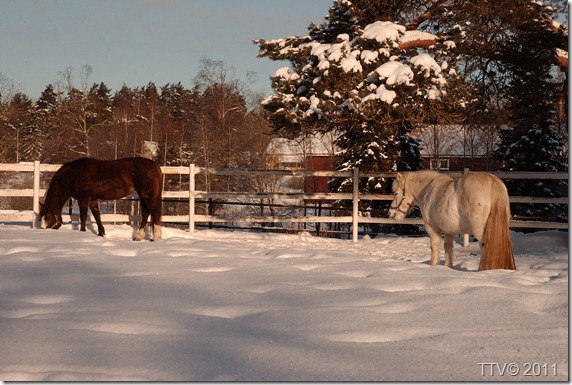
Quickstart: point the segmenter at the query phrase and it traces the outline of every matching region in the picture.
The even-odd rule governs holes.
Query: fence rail
[[[182,191],[163,191],[163,199],[177,199],[187,201],[189,205],[188,215],[163,215],[163,223],[188,223],[189,231],[193,232],[197,223],[205,222],[212,223],[232,222],[269,223],[352,223],[352,240],[357,241],[359,224],[424,224],[421,218],[407,218],[401,221],[385,218],[359,216],[359,200],[392,200],[394,196],[386,194],[360,194],[358,190],[358,182],[360,178],[382,177],[387,178],[395,177],[395,173],[362,173],[357,169],[346,171],[269,170],[255,169],[204,168],[191,165],[187,167],[161,167],[164,175],[187,175],[189,179],[189,189]],[[316,200],[320,201],[333,200],[352,200],[352,215],[340,216],[290,216],[286,217],[266,216],[250,216],[246,217],[203,215],[196,214],[196,200],[201,199],[261,199]],[[312,193],[290,192],[211,192],[195,190],[197,174],[236,176],[281,176],[304,177],[312,176],[327,177],[343,177],[352,179],[352,193]],[[0,222],[31,222],[35,227],[35,219],[39,209],[40,197],[45,195],[45,189],[40,188],[40,178],[42,173],[51,173],[57,171],[61,165],[35,163],[0,164],[0,172],[33,173],[33,188],[12,189],[12,188],[0,189],[0,197],[32,197],[32,211],[0,210]],[[504,172],[492,172],[502,179],[568,179],[568,173]],[[568,229],[568,223],[552,221],[511,220],[510,227],[527,228]],[[511,196],[509,201],[514,203],[561,204],[568,204],[568,198]],[[124,214],[102,214],[102,222],[131,222],[140,220],[140,216]],[[63,220],[77,222],[80,218],[76,215],[64,215]],[[453,176],[460,176],[464,172],[448,172]]]

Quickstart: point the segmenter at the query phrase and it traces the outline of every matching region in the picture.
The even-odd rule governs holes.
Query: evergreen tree
[[[188,106],[192,97],[192,92],[184,87],[179,82],[175,84],[168,84],[162,87],[159,101],[161,109],[160,114],[160,128],[163,134],[163,162],[167,165],[180,165],[189,163],[188,159],[191,154],[189,147],[190,140],[187,129],[189,124],[190,118]]]
[[[136,92],[125,85],[123,85],[121,89],[115,93],[112,100],[114,116],[113,133],[112,133],[114,145],[114,158],[137,155],[136,148],[138,144],[133,144],[132,132],[131,127],[136,121],[135,114],[136,116],[135,107]],[[121,142],[123,145],[119,146]]]
[[[57,139],[58,135],[57,130],[58,98],[51,84],[43,90],[32,111],[30,128],[25,135],[24,156],[29,161],[37,160],[44,161],[50,161],[54,151],[57,149]]]
[[[559,88],[555,79],[551,59],[554,55],[554,50],[558,43],[558,36],[550,29],[551,11],[536,4],[525,11],[514,25],[514,32],[501,50],[502,65],[507,75],[507,107],[509,114],[508,127],[502,130],[500,143],[496,153],[497,158],[503,161],[503,170],[520,171],[566,171],[568,166],[561,155],[565,139],[555,131],[554,123],[555,107],[559,98]],[[510,194],[545,197],[562,196],[567,184],[560,180],[507,180],[506,184]],[[512,204],[512,214],[530,216],[555,217],[565,216],[565,208],[560,205]],[[538,28],[544,24],[545,28]]]
[[[413,2],[406,2],[359,0],[354,1],[336,0],[330,9],[325,24],[310,26],[308,36],[265,41],[255,41],[260,47],[259,56],[290,61],[291,67],[280,68],[272,79],[274,93],[262,103],[274,132],[280,136],[297,137],[319,132],[334,131],[339,135],[336,144],[341,150],[337,170],[348,170],[358,167],[365,172],[385,172],[393,170],[416,170],[421,168],[420,143],[411,137],[411,132],[425,123],[452,120],[469,105],[471,99],[457,68],[456,43],[446,37],[416,30],[408,30],[405,26],[387,20],[405,20],[412,11]],[[388,193],[390,187],[388,181],[371,178],[360,180],[360,191],[367,193]],[[329,184],[331,191],[351,191],[351,184],[349,180],[334,179]],[[360,208],[381,211],[381,202],[363,201]]]
[[[114,153],[112,142],[112,135],[110,131],[114,121],[113,116],[111,90],[104,82],[98,84],[94,83],[91,87],[87,96],[88,104],[88,108],[86,112],[86,123],[88,128],[90,140],[93,142],[92,150],[93,156],[104,158],[112,158]]]
[[[23,93],[17,92],[10,101],[8,108],[8,130],[5,137],[3,138],[7,145],[6,148],[10,153],[7,158],[16,163],[26,160],[24,155],[25,151],[25,141],[26,137],[32,129],[31,126],[33,104],[30,98]]]
[[[141,120],[147,122],[149,135],[146,140],[153,141],[157,141],[156,133],[155,132],[157,128],[157,121],[156,123],[159,107],[159,99],[160,97],[159,92],[156,86],[153,82],[149,82],[146,87],[143,88],[142,93],[142,103],[141,110],[139,115]]]

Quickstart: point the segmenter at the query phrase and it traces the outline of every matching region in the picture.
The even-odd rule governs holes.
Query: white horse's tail
[[[482,241],[481,256],[479,270],[500,269],[516,269],[509,231],[510,210],[508,193],[502,181],[495,178],[491,186],[491,209],[485,227]]]

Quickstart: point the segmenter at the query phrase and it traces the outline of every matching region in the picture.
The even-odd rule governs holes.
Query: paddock
[[[171,213],[164,209],[162,220],[166,225],[171,224],[184,225],[191,233],[198,226],[228,225],[232,227],[239,227],[245,224],[259,224],[258,230],[273,230],[269,225],[277,224],[288,230],[307,231],[307,225],[312,225],[315,232],[320,234],[320,224],[334,224],[346,227],[349,238],[356,243],[365,233],[359,231],[367,224],[385,224],[422,225],[422,218],[407,218],[399,222],[371,212],[362,213],[359,208],[360,201],[372,200],[391,201],[394,194],[363,194],[358,191],[359,181],[364,178],[394,178],[396,173],[368,173],[355,169],[347,171],[275,170],[247,169],[205,168],[190,164],[189,166],[161,167],[165,179],[174,178],[178,181],[176,189],[163,188],[163,201],[175,200],[182,204],[182,210]],[[0,197],[27,199],[29,208],[0,210],[0,223],[25,222],[32,224],[39,210],[40,200],[44,195],[47,186],[42,186],[42,181],[59,169],[60,165],[35,163],[0,164],[1,175],[11,175],[17,179],[8,182],[8,187],[0,188]],[[311,193],[285,188],[283,179],[292,178],[347,178],[351,183],[353,191],[346,193]],[[270,182],[264,187],[249,191],[205,191],[198,188],[198,181],[216,177],[241,178],[262,178]],[[515,218],[510,223],[510,228],[523,229],[568,229],[568,218]],[[548,180],[557,179],[568,180],[568,172],[497,172],[493,174],[503,179],[533,179]],[[108,204],[109,210],[101,216],[104,223],[132,223],[141,219],[133,204],[128,212],[120,213],[116,211],[117,201],[113,201]],[[568,197],[544,197],[510,196],[510,203],[556,204],[568,206]],[[214,213],[214,205],[236,205],[242,207],[241,211],[227,210],[226,215]],[[332,213],[331,202],[347,201],[350,208]],[[65,222],[78,222],[79,215],[62,215]],[[260,207],[258,216],[246,208],[250,207]],[[448,172],[452,177],[461,176],[464,172]],[[13,186],[17,180],[22,185],[18,188]],[[281,206],[287,208],[283,210],[272,210]],[[465,237],[465,245],[469,240],[468,233]]]

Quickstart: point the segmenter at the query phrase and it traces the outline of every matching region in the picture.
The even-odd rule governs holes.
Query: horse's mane
[[[419,184],[426,184],[430,182],[436,178],[440,176],[445,176],[445,175],[433,170],[423,170],[419,171],[406,173],[407,177],[407,179],[413,182],[417,182]]]
[[[45,194],[44,200],[44,204],[51,209],[56,210],[61,210],[61,209],[69,197],[65,192],[62,183],[62,179],[68,171],[72,162],[68,162],[61,166],[53,175],[47,190]],[[66,195],[64,198],[64,194]]]

